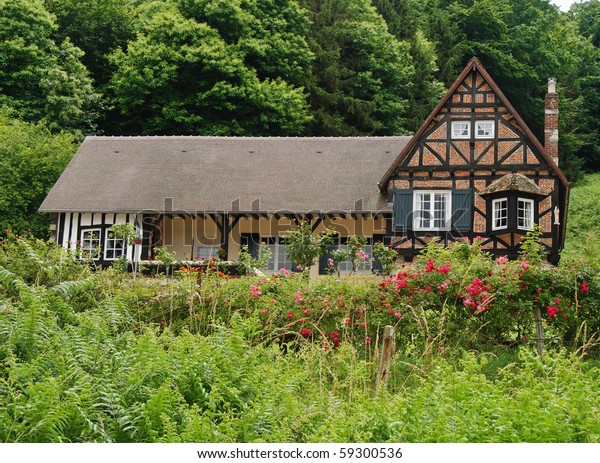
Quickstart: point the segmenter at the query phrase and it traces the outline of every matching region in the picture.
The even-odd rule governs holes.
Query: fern
[[[1,266],[0,267],[0,286],[8,290],[19,293],[23,291],[31,291],[31,288],[23,280],[23,279],[7,269]]]
[[[88,291],[96,282],[97,278],[96,274],[84,279],[73,281],[65,281],[57,284],[51,287],[49,291],[58,295],[65,299],[71,298],[84,291]]]

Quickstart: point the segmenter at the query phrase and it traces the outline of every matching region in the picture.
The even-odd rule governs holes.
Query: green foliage
[[[600,208],[598,202],[598,198],[600,194],[600,174],[587,175],[578,185],[571,189],[567,226],[567,234],[563,259],[572,260],[583,259],[600,270],[600,236],[598,230],[598,223],[600,223]]]
[[[257,51],[268,53],[268,47],[263,51],[256,36],[243,42],[227,35],[246,31],[251,36],[261,30],[252,31],[251,24],[264,24],[265,18],[259,21],[234,2],[183,2],[162,3],[140,24],[136,39],[128,43],[127,50],[118,50],[111,57],[111,61],[116,67],[111,83],[116,103],[130,122],[129,130],[147,134],[262,135],[287,135],[300,133],[309,119],[306,100],[303,89],[292,85],[281,77],[286,73],[270,72],[268,77],[260,79],[257,70],[245,61],[253,61],[253,52],[244,50],[251,43]],[[280,57],[284,67],[296,59],[284,53]],[[285,15],[287,9],[277,9],[278,14]],[[277,55],[273,52],[266,60],[276,59]],[[196,3],[205,4],[205,8],[196,8]],[[292,8],[288,11],[297,17],[297,11]],[[270,39],[268,34],[260,40]],[[282,42],[274,40],[272,46]]]
[[[313,24],[308,42],[315,57],[311,79],[307,85],[314,119],[308,133],[316,135],[374,135],[403,133],[405,117],[407,113],[409,88],[414,77],[414,68],[408,51],[409,45],[399,41],[389,33],[385,22],[368,0],[334,0],[312,1],[306,0],[305,4]]]
[[[110,227],[111,234],[116,238],[120,239],[126,242],[127,244],[132,245],[137,237],[137,233],[133,224],[115,224]]]
[[[61,41],[69,38],[73,44],[84,52],[81,62],[86,66],[94,80],[97,87],[101,88],[107,84],[114,69],[110,65],[108,57],[114,50],[125,45],[134,35],[134,22],[133,1],[113,0],[44,0],[47,10],[55,16],[57,27],[54,35]]]
[[[526,259],[535,265],[540,265],[543,259],[548,255],[541,244],[540,239],[542,234],[537,224],[534,224],[534,228],[526,233],[520,244],[520,249],[519,254],[522,259]]]
[[[254,269],[261,270],[265,270],[272,255],[272,253],[265,243],[261,243],[258,247],[258,253],[256,257],[253,257],[249,251],[247,245],[242,246],[240,250],[239,259],[244,268],[246,274],[254,274]]]
[[[557,270],[487,259],[479,243],[461,243],[450,250],[432,244],[425,255],[392,279],[323,277],[310,282],[297,275],[230,279],[216,271],[179,271],[167,284],[160,278],[130,279],[109,269],[95,272],[68,252],[44,242],[11,237],[0,244],[0,438],[4,442],[456,442],[598,442],[600,372],[595,364],[565,350],[551,350],[539,358],[523,338],[520,349],[497,346],[488,354],[456,346],[473,347],[469,340],[480,339],[501,323],[514,326],[518,308],[530,314],[533,293],[547,304],[558,296],[569,317],[578,309],[580,320],[600,320],[600,313],[590,314],[588,304],[600,299],[598,281],[582,267]],[[373,394],[382,328],[388,324],[395,325],[398,333],[387,392],[376,398]],[[490,293],[487,310],[469,317],[452,308],[453,298],[465,299],[453,291],[471,285],[473,275],[479,275]],[[547,316],[546,337],[551,341],[567,334],[556,318]],[[449,284],[443,295],[426,288]],[[581,288],[582,278],[588,278],[589,288]],[[579,348],[578,354],[595,352]]]
[[[392,271],[394,263],[398,255],[397,251],[390,245],[386,245],[381,242],[377,242],[373,247],[373,257],[377,259],[381,267],[381,275],[390,275]]]
[[[285,239],[287,255],[294,264],[299,266],[304,271],[315,265],[316,259],[325,253],[329,245],[333,243],[331,231],[326,231],[317,236],[313,236],[311,222],[305,221],[291,228]]]
[[[66,166],[75,150],[76,139],[71,135],[64,133],[52,135],[43,124],[32,124],[13,119],[6,113],[0,111],[0,192],[0,237],[5,236],[8,229],[18,234],[30,232],[39,237],[47,237],[49,232],[49,215],[37,213],[38,209],[46,195]]]
[[[86,68],[80,61],[83,53],[67,39],[59,43],[54,42],[52,36],[56,28],[55,18],[45,10],[42,0],[1,0],[0,5],[0,54],[3,58],[0,63],[0,106],[7,106],[13,109],[18,116],[33,122],[43,121],[53,130],[69,129],[92,130],[95,118],[95,113],[98,95],[94,90]]]

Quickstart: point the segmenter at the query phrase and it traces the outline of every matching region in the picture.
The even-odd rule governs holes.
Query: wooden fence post
[[[544,345],[543,321],[541,314],[541,309],[537,305],[534,309],[534,315],[536,328],[537,340],[537,347],[538,355],[543,355]]]
[[[386,387],[388,382],[389,372],[392,354],[394,338],[394,327],[389,325],[384,327],[384,331],[380,361],[377,374],[375,389],[375,395],[378,395],[381,389]]]

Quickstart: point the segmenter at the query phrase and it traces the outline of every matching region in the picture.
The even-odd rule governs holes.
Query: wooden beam
[[[324,215],[320,215],[312,226],[311,228],[313,233],[322,222],[324,217],[322,216]]]

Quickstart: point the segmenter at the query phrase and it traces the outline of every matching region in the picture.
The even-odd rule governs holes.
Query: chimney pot
[[[548,81],[548,92],[549,94],[553,94],[556,93],[556,80],[554,77],[550,77]]]

